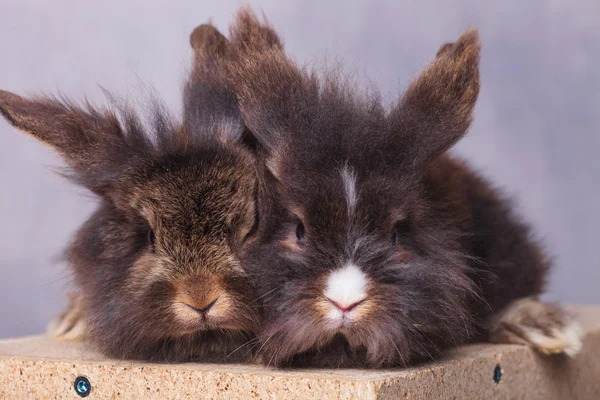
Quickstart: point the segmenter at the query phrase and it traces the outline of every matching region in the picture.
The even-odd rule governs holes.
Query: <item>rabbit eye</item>
[[[285,236],[279,243],[288,250],[296,253],[304,250],[304,246],[307,240],[306,235],[306,230],[304,225],[301,220],[297,217],[293,217],[286,223],[285,230]]]
[[[302,222],[299,222],[296,227],[296,232],[295,230],[297,240],[300,244],[304,244],[306,240],[305,228]]]
[[[153,247],[154,247],[155,243],[155,235],[153,230],[151,229],[149,229],[147,235],[147,240],[149,245]]]
[[[410,231],[410,225],[408,220],[397,221],[394,227],[391,237],[391,242],[392,246],[396,246],[404,239],[408,240],[409,235]]]
[[[397,229],[394,229],[392,233],[391,242],[393,246],[397,245],[399,240],[399,234]]]

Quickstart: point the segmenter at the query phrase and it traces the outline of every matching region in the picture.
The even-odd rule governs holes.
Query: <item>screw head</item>
[[[92,387],[90,381],[84,376],[78,376],[75,380],[74,385],[74,389],[78,396],[82,397],[82,398],[86,397],[90,394]]]
[[[500,365],[498,364],[497,364],[494,369],[493,374],[493,379],[496,384],[499,384],[500,381],[502,376],[502,369]]]

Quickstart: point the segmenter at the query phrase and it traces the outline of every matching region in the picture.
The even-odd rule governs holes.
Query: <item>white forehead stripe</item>
[[[356,179],[356,175],[352,169],[346,164],[341,170],[341,175],[345,192],[345,195],[349,214],[353,214],[355,210],[357,201]]]
[[[346,308],[365,299],[367,295],[366,291],[368,279],[364,272],[353,263],[348,263],[342,268],[331,272],[327,279],[324,294],[328,299],[336,303],[340,306]]]

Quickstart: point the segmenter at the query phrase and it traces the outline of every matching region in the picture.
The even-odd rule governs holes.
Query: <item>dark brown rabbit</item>
[[[258,201],[260,218],[257,234],[244,246],[243,260],[262,302],[265,319],[258,343],[263,362],[279,366],[376,367],[401,366],[439,356],[445,348],[482,338],[527,343],[543,351],[576,353],[581,343],[576,323],[557,306],[540,303],[536,298],[542,291],[550,265],[525,226],[496,191],[465,164],[445,153],[468,131],[480,86],[478,69],[480,46],[477,30],[467,30],[456,42],[443,47],[435,60],[414,80],[391,111],[386,113],[377,94],[359,92],[335,72],[317,75],[300,68],[277,47],[268,46],[273,30],[244,8],[230,29],[235,62],[228,64],[228,80],[235,89],[245,123],[257,138],[261,166]]]
[[[250,146],[243,145],[246,130],[240,115],[234,94],[221,78],[219,60],[227,50],[227,41],[213,26],[206,25],[197,29],[191,37],[195,51],[195,64],[185,87],[183,124],[175,124],[159,106],[153,108],[153,129],[149,133],[132,111],[125,108],[118,112],[89,105],[81,108],[69,102],[50,98],[26,99],[4,91],[0,92],[0,112],[8,122],[51,147],[63,157],[69,166],[68,176],[98,196],[99,208],[78,231],[66,254],[78,290],[69,310],[54,328],[57,335],[66,337],[84,334],[104,354],[119,358],[165,361],[234,361],[247,359],[250,353],[249,343],[259,327],[255,296],[237,254],[256,223],[256,160]]]

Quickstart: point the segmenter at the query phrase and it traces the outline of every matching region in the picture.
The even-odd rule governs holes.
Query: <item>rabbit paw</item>
[[[46,332],[48,336],[55,340],[66,341],[81,341],[85,339],[86,327],[86,321],[84,313],[83,300],[81,296],[77,294],[72,294],[69,299],[66,309],[59,315],[52,320],[49,324]]]
[[[559,305],[543,303],[536,299],[526,298],[515,301],[496,317],[490,330],[490,341],[497,343],[507,343],[526,344],[545,354],[554,354],[563,353],[569,356],[574,356],[581,350],[583,330],[577,321],[570,316]]]

